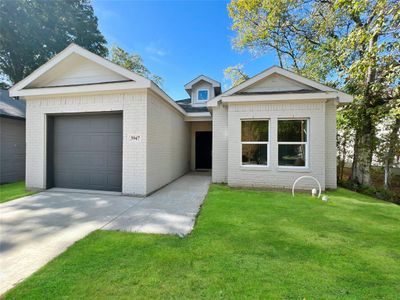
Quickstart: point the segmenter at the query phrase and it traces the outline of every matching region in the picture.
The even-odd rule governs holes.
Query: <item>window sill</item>
[[[209,100],[201,100],[199,101],[194,101],[193,100],[192,105],[196,107],[206,106],[207,105],[207,101]]]
[[[252,165],[241,165],[240,168],[242,170],[260,171],[269,171],[272,169],[268,166],[264,166]]]
[[[284,167],[280,166],[282,167],[277,167],[277,169],[276,170],[280,172],[291,172],[306,173],[310,173],[311,171],[311,169],[307,167]]]

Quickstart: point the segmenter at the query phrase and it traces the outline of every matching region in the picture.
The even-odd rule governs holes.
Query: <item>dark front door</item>
[[[112,191],[121,191],[122,181],[122,114],[88,114],[86,115],[67,115],[50,117],[54,120],[48,123],[52,125],[52,130],[48,132],[49,137],[48,160],[48,185],[58,187],[80,189],[107,190]]]
[[[196,169],[211,169],[212,165],[212,132],[196,132],[195,149],[196,154],[195,157],[195,164]]]

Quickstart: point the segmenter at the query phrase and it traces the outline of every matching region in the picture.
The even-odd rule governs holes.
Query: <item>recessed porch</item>
[[[201,171],[208,171],[212,169],[212,121],[190,121],[190,131],[191,141],[190,145],[191,151],[190,168],[193,172],[194,170]]]

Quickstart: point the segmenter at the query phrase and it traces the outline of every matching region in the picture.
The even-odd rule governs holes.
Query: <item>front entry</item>
[[[212,132],[210,131],[198,131],[197,133],[196,131],[195,142],[195,168],[198,169],[211,169],[212,165]]]

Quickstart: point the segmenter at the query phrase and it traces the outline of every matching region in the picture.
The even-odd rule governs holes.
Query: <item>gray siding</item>
[[[16,182],[25,179],[25,122],[24,120],[0,117],[0,139],[1,143],[0,150],[0,183]]]

